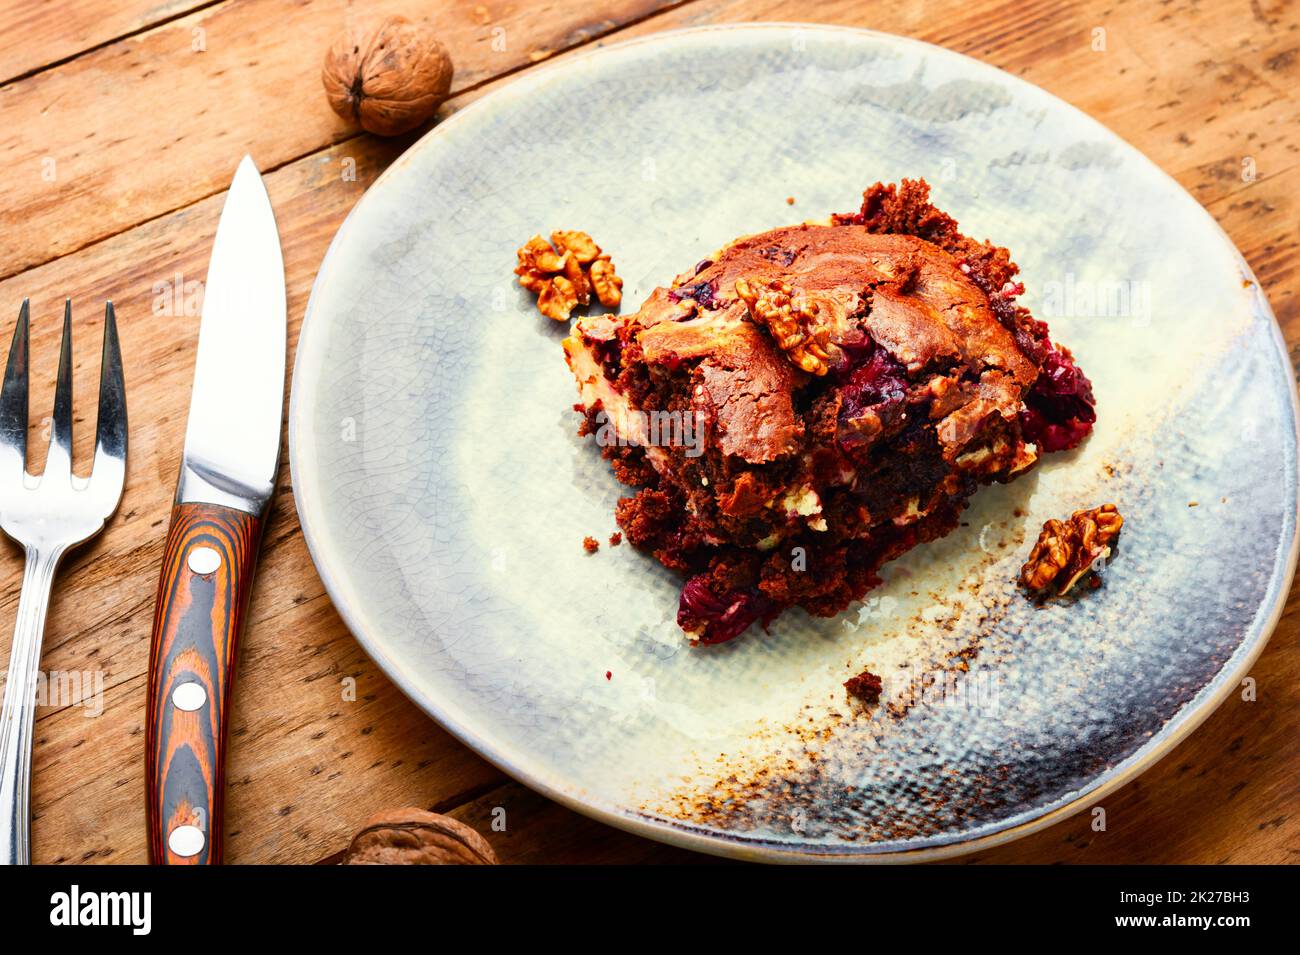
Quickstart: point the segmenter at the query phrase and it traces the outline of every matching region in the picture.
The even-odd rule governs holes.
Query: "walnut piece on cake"
[[[811,374],[825,375],[836,358],[830,352],[833,347],[829,341],[830,329],[818,323],[819,305],[780,279],[763,282],[736,278],[734,285],[735,293],[747,306],[750,316],[756,323],[766,327],[777,345],[803,370]]]
[[[1007,249],[963,236],[955,220],[930,204],[928,184],[908,181],[868,188],[859,211],[739,238],[649,295],[634,315],[588,315],[577,320],[563,346],[579,390],[582,434],[593,435],[618,479],[637,489],[618,503],[615,516],[627,541],[685,577],[676,619],[696,644],[722,643],[794,606],[823,617],[837,614],[879,584],[879,568],[915,546],[951,533],[969,499],[983,483],[1012,481],[1047,453],[1075,446],[1096,420],[1091,386],[1070,355],[1016,300],[1023,290]]]

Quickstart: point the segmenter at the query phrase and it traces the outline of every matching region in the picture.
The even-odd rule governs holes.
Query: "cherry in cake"
[[[579,318],[563,347],[579,388],[582,433],[594,435],[619,479],[639,490],[619,502],[616,516],[626,540],[684,576],[677,621],[697,644],[723,643],[795,606],[822,617],[837,614],[879,583],[878,569],[911,548],[949,533],[978,486],[1022,475],[1042,454],[1075,447],[1095,422],[1093,389],[1070,355],[1016,299],[1024,291],[1007,249],[961,235],[956,221],[933,206],[924,180],[869,187],[859,211],[738,239],[649,297],[639,311],[629,316],[593,315]]]

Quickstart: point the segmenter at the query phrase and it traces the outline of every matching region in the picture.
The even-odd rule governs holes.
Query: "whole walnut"
[[[473,829],[450,817],[415,808],[401,808],[377,813],[365,822],[362,828],[354,837],[343,861],[344,865],[494,865],[499,863],[488,842]]]
[[[338,36],[327,52],[321,78],[331,106],[339,116],[357,122],[366,131],[387,137],[409,132],[429,119],[449,93],[454,69],[447,49],[427,28],[398,15],[359,21]]]

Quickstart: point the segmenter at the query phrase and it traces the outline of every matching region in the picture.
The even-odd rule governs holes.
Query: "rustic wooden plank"
[[[107,4],[99,0],[61,0],[57,4],[45,0],[10,0],[5,4],[4,30],[0,32],[0,85],[12,82],[16,78],[70,58],[111,41],[133,34],[202,6],[210,5],[213,0],[123,0]]]
[[[112,295],[118,303],[133,424],[128,487],[121,512],[104,534],[65,567],[52,607],[44,668],[104,673],[104,713],[91,719],[76,705],[41,710],[36,751],[36,848],[38,861],[143,861],[142,712],[153,591],[187,405],[198,319],[151,314],[154,282],[202,278],[221,196],[210,197],[136,226],[156,208],[148,179],[189,182],[188,152],[143,150],[135,140],[158,129],[157,116],[130,117],[118,107],[117,124],[131,142],[139,169],[116,168],[98,187],[126,177],[113,202],[140,201],[116,220],[134,227],[85,247],[86,233],[68,246],[81,250],[0,282],[0,329],[8,326],[21,294],[33,295],[33,371],[49,370],[33,381],[33,416],[51,404],[59,298],[72,292],[78,299],[77,391],[94,395],[100,299]],[[285,487],[268,533],[237,690],[231,765],[229,857],[232,861],[312,861],[335,854],[370,811],[402,804],[436,806],[477,824],[507,861],[661,861],[688,857],[583,819],[513,784],[433,725],[376,671],[341,625],[310,565]],[[1300,150],[1293,96],[1298,15],[1263,4],[1258,20],[1250,4],[1167,4],[1155,24],[1139,9],[1089,2],[1062,12],[1043,2],[963,4],[949,0],[926,9],[834,2],[818,6],[818,18],[916,35],[984,58],[1081,105],[1144,150],[1207,204],[1254,265],[1293,345],[1299,342],[1295,153]],[[1300,757],[1291,743],[1300,731],[1300,687],[1292,663],[1299,625],[1294,591],[1286,616],[1255,672],[1261,700],[1229,703],[1158,767],[1107,800],[1108,833],[1091,833],[1087,815],[977,857],[977,861],[1277,861],[1300,853],[1298,824],[1290,815]],[[361,136],[292,162],[268,177],[286,248],[292,343],[318,261],[347,208],[404,145]],[[616,39],[705,20],[797,18],[796,4],[766,0],[700,1],[619,30]],[[0,558],[0,654],[6,653],[21,569],[13,549]],[[262,137],[264,125],[310,126],[319,118],[273,112],[239,127]],[[259,40],[238,40],[238,20],[230,13],[232,61],[267,54]],[[239,149],[222,145],[224,168],[208,175],[199,192],[223,189]],[[6,202],[4,242],[26,229],[28,205]],[[78,404],[77,458],[88,460],[91,407]],[[1094,54],[1088,42],[1094,25],[1107,28],[1108,52]],[[557,28],[558,40],[525,44],[535,54],[577,41]],[[1238,175],[1244,155],[1254,156],[1259,177],[1248,183]],[[205,102],[186,79],[172,102]],[[497,84],[482,82],[450,105],[454,110]],[[344,702],[340,680],[357,678],[357,702]],[[506,808],[506,833],[491,831],[492,809]],[[357,161],[357,182],[339,176],[345,157]],[[11,119],[5,135],[27,139],[28,126]],[[98,65],[109,79],[118,67],[106,60]],[[282,55],[273,68],[293,76]],[[142,67],[122,64],[123,79]]]
[[[295,0],[232,0],[93,52],[0,89],[0,110],[7,120],[0,138],[0,161],[12,172],[0,181],[0,277],[10,275],[225,189],[230,177],[231,157],[250,151],[266,171],[351,135],[349,126],[329,109],[318,77],[324,53],[335,34],[357,13],[345,0],[321,0],[306,5]],[[672,0],[555,0],[546,4],[493,5],[459,0],[420,8],[454,54],[454,90],[463,90],[649,15]],[[378,0],[365,6],[368,13],[411,11],[406,0]]]

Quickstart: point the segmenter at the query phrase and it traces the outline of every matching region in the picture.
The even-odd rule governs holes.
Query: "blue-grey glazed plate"
[[[751,859],[877,861],[942,857],[1018,837],[1094,803],[1169,751],[1239,685],[1276,622],[1295,566],[1297,491],[1295,388],[1277,326],[1246,264],[1207,213],[1154,165],[1094,121],[1039,89],[977,61],[907,39],[837,28],[756,25],[681,31],[598,50],[527,75],[443,122],[380,177],[340,229],[316,279],[296,357],[290,426],[292,477],[305,536],[330,595],[353,632],[388,675],[436,720],[507,772],[557,800],[619,827],[695,849]],[[794,613],[723,647],[690,649],[673,622],[679,580],[627,545],[586,555],[581,539],[608,536],[621,489],[577,427],[575,387],[559,349],[564,329],[540,317],[512,274],[516,246],[555,227],[590,230],[626,277],[624,310],[735,236],[855,208],[869,183],[924,176],[967,233],[1009,246],[1022,268],[1027,303],[1071,349],[1094,381],[1100,419],[1092,439],[1013,484],[982,490],[958,531],[888,567],[884,586],[834,620]],[[1012,583],[1043,519],[1115,501],[1128,521],[1102,590],[1037,608]],[[854,712],[840,684],[866,666],[885,678],[885,699],[872,711]]]

